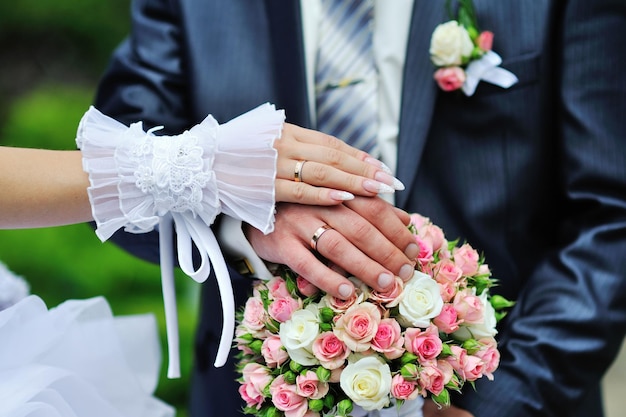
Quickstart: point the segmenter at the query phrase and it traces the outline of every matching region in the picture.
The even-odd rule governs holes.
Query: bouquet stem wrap
[[[210,227],[219,213],[223,213],[250,224],[265,233],[273,232],[277,151],[273,147],[274,140],[280,137],[285,116],[271,104],[264,104],[222,125],[210,115],[199,124],[177,136],[157,136],[153,133],[158,127],[145,132],[140,121],[128,127],[104,115],[92,107],[84,115],[79,126],[76,141],[83,154],[83,166],[90,179],[89,195],[98,238],[105,241],[121,228],[130,233],[146,233],[158,226],[160,234],[160,258],[169,352],[168,378],[180,377],[177,310],[174,284],[173,227],[177,235],[177,255],[180,268],[199,284],[208,278],[213,264],[222,300],[224,322],[215,366],[223,366],[227,359],[234,333],[234,299],[228,271],[218,243]],[[199,267],[194,269],[191,244],[197,246],[201,259]]]

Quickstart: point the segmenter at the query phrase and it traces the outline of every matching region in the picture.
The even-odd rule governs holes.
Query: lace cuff
[[[83,154],[83,167],[89,175],[91,185],[88,190],[98,237],[104,241],[121,228],[134,233],[146,233],[159,225],[160,261],[169,351],[169,378],[179,377],[178,326],[174,285],[172,222],[177,234],[179,266],[186,274],[198,282],[204,282],[210,274],[210,263],[214,267],[222,301],[224,323],[215,365],[222,366],[226,362],[232,343],[235,324],[234,298],[227,267],[216,239],[210,227],[217,215],[222,212],[252,225],[265,233],[273,231],[276,164],[277,154],[272,142],[281,135],[285,112],[275,110],[273,105],[265,104],[221,126],[209,115],[203,122],[178,136],[156,136],[152,133],[159,128],[144,132],[140,122],[127,127],[91,107],[81,120],[77,136],[77,143]],[[200,266],[195,269],[192,258],[192,242],[197,247],[201,258]]]
[[[220,212],[248,223],[265,233],[273,231],[275,196],[274,185],[277,153],[272,142],[281,134],[284,112],[275,110],[274,106],[265,104],[220,126],[210,115],[200,124],[178,136],[156,136],[152,134],[157,128],[144,132],[140,121],[127,127],[91,107],[80,122],[77,138],[77,143],[83,154],[84,168],[90,177],[89,194],[98,237],[104,241],[120,228],[133,233],[143,233],[151,231],[165,213],[190,213],[194,218],[198,216],[209,226]]]

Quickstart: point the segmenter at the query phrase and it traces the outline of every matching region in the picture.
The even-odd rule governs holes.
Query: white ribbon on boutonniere
[[[505,69],[499,67],[502,61],[501,57],[496,53],[492,51],[487,51],[480,59],[470,62],[465,71],[466,77],[465,81],[461,88],[464,93],[468,96],[473,95],[478,84],[482,80],[506,89],[518,82],[518,78],[511,72]]]
[[[517,77],[509,71],[499,67],[502,61],[501,57],[492,51],[493,33],[489,31],[479,31],[472,0],[459,0],[458,17],[437,26],[432,34],[429,52],[433,63],[437,68],[434,74],[434,79],[442,90],[447,91],[461,90],[467,96],[473,95],[480,80],[485,81],[503,88],[509,88],[518,81]],[[452,16],[450,0],[446,0],[446,6],[448,13]]]

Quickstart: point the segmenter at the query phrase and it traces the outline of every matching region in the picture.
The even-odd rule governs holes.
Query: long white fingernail
[[[367,157],[364,161],[369,164],[379,168],[386,173],[390,175],[392,174],[392,172],[390,168],[385,164],[381,161],[372,157]]]
[[[398,179],[384,172],[378,172],[374,175],[376,180],[391,186],[396,190],[399,191],[404,190],[405,188],[404,184]]]
[[[334,190],[330,192],[330,197],[335,200],[340,201],[346,201],[354,199],[355,197],[354,195],[348,192],[342,191]]]
[[[363,180],[363,186],[367,191],[372,192],[379,194],[384,193],[384,194],[391,193],[395,193],[395,189],[388,185],[377,181],[369,180]]]

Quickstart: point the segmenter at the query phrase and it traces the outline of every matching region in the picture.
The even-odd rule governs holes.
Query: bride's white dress
[[[70,300],[49,311],[41,298],[33,295],[0,312],[0,417],[174,417],[174,409],[152,395],[157,385],[161,355],[156,324],[153,315],[137,315],[122,317],[114,317],[106,300],[101,297],[84,300]]]

